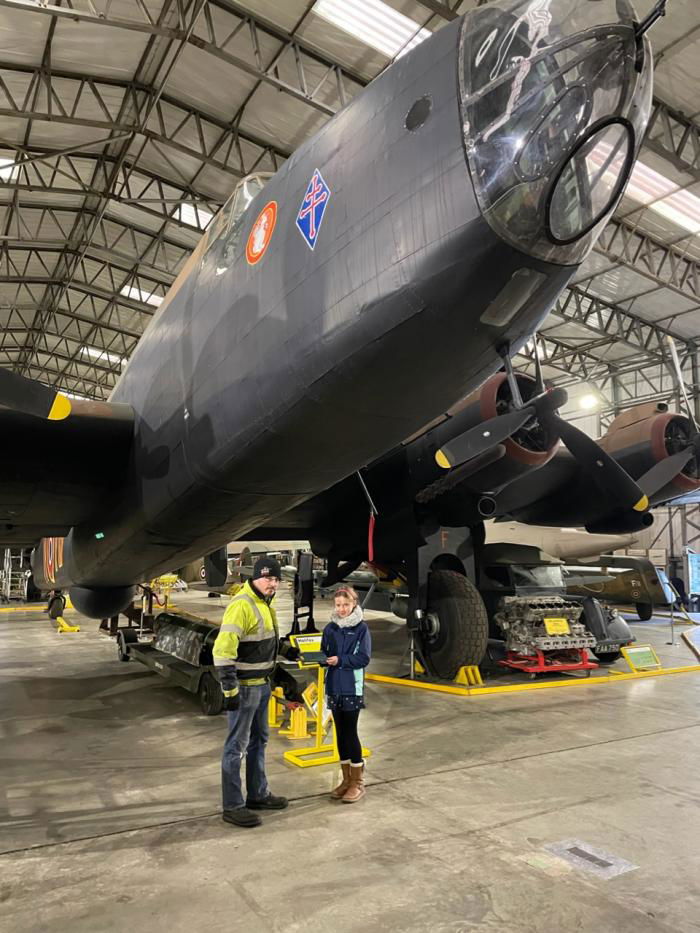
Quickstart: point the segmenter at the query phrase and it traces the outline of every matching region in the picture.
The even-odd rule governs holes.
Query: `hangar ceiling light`
[[[579,400],[579,408],[586,410],[592,410],[598,407],[600,401],[598,397],[590,392],[581,396]]]
[[[348,33],[352,35],[391,58],[396,57],[409,51],[432,34],[429,30],[421,28],[420,24],[400,13],[380,0],[318,0],[312,9],[314,13]]]

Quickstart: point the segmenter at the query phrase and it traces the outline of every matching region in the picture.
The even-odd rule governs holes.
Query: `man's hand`
[[[280,640],[279,649],[279,654],[288,661],[297,661],[301,656],[300,648],[293,646],[287,638]]]
[[[224,696],[223,701],[223,710],[228,711],[234,711],[239,709],[240,705],[240,695],[236,694],[235,696]]]
[[[332,656],[327,658],[327,664],[330,666],[335,666],[337,665],[339,660],[337,656]]]

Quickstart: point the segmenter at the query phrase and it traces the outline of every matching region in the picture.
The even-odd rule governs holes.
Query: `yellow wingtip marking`
[[[441,449],[435,453],[435,458],[436,462],[441,468],[446,469],[450,469],[452,465],[445,455]]]
[[[648,496],[644,495],[633,507],[633,509],[639,512],[642,512],[647,510],[649,506]]]
[[[65,396],[59,393],[58,393],[55,398],[47,418],[50,420],[62,420],[69,416],[72,410],[70,400]]]

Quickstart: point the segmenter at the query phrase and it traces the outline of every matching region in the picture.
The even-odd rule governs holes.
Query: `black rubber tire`
[[[198,690],[198,694],[201,708],[203,713],[210,716],[217,715],[222,711],[223,705],[223,694],[219,683],[209,672],[205,672],[201,677]]]
[[[653,615],[653,604],[649,603],[636,603],[635,608],[639,618],[642,621],[649,621]]]
[[[618,650],[617,651],[601,652],[592,651],[598,661],[603,664],[612,664],[619,660],[622,656],[622,652]]]
[[[421,640],[422,652],[431,674],[444,680],[453,680],[462,666],[480,664],[486,653],[488,642],[488,618],[484,603],[476,587],[460,573],[449,570],[435,570],[430,573],[428,585],[428,614],[433,613],[439,618],[439,630],[435,636],[424,636]]]
[[[117,652],[119,661],[124,662],[130,661],[130,657],[127,639],[123,630],[117,632],[116,638]]]
[[[55,620],[62,616],[65,610],[66,604],[66,599],[61,595],[52,596],[49,601],[47,609],[48,614],[51,619]]]

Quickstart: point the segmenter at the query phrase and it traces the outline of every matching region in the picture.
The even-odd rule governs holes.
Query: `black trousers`
[[[358,764],[362,762],[362,747],[358,735],[357,729],[360,710],[345,711],[337,710],[332,712],[335,724],[338,748],[340,760]]]

